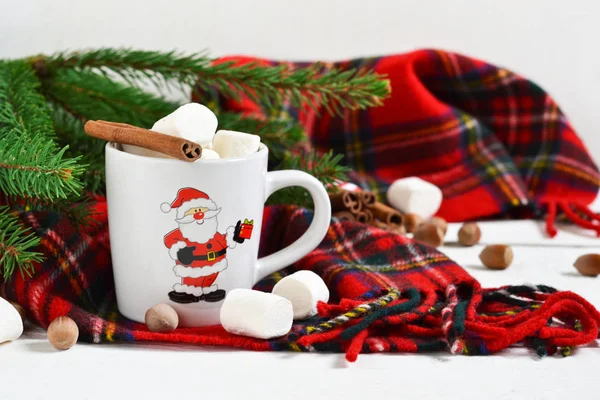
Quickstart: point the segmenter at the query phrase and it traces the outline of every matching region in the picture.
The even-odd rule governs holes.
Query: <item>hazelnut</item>
[[[510,266],[513,260],[514,255],[511,247],[507,245],[495,244],[497,245],[490,245],[486,246],[480,254],[479,257],[483,264],[487,267],[491,269],[496,269],[501,270],[505,269]]]
[[[574,265],[581,275],[592,277],[597,277],[600,273],[600,254],[586,254],[577,258]]]
[[[66,350],[72,347],[78,341],[79,331],[77,325],[72,319],[66,316],[61,316],[52,321],[48,328],[47,334],[49,342],[57,349],[62,350]]]
[[[404,225],[391,225],[389,229],[390,232],[400,235],[405,235],[406,233],[406,229]]]
[[[442,229],[439,226],[432,223],[425,223],[418,226],[413,235],[414,239],[421,242],[433,247],[438,247],[442,245],[444,236]]]
[[[177,312],[168,304],[158,304],[147,310],[145,314],[145,321],[149,330],[155,332],[171,332],[177,328],[179,321]]]
[[[463,225],[460,229],[458,233],[458,240],[461,245],[466,246],[472,246],[480,242],[481,236],[481,232],[479,227],[476,223],[472,222],[468,222]]]
[[[405,227],[407,232],[412,233],[414,232],[419,225],[423,222],[423,218],[420,215],[412,213],[409,213],[404,216],[404,225]]]
[[[440,217],[432,217],[429,221],[429,222],[438,226],[442,231],[444,236],[445,236],[447,232],[448,224],[446,220]]]

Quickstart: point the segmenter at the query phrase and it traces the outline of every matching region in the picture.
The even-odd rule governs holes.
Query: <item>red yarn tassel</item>
[[[357,334],[351,341],[349,346],[346,352],[346,359],[350,362],[355,362],[362,349],[365,340],[369,334],[369,329],[364,329]]]
[[[549,201],[543,204],[547,204],[546,226],[546,230],[549,236],[553,238],[557,235],[557,229],[555,223],[557,211],[562,210],[571,222],[583,228],[594,230],[600,238],[600,215],[593,212],[586,206],[582,204],[552,201]],[[579,212],[586,216],[589,220],[582,217],[574,211],[572,207],[573,207]]]
[[[339,327],[329,331],[303,336],[299,339],[298,338],[298,343],[304,346],[309,346],[315,343],[321,343],[329,341],[338,338],[341,333],[344,329],[343,327]]]
[[[594,230],[599,237],[600,235],[600,225],[595,224],[591,221],[585,220],[572,210],[570,204],[562,202],[563,203],[559,203],[560,208],[564,211],[567,217],[575,224],[581,227],[588,229]]]
[[[600,215],[595,213],[586,206],[582,204],[577,203],[573,203],[574,207],[593,221],[597,221],[600,222]]]
[[[548,205],[546,220],[546,230],[548,234],[551,238],[555,237],[557,234],[557,230],[555,225],[555,221],[557,208],[556,202],[549,202]]]
[[[493,353],[504,349],[529,337],[538,337],[547,341],[549,346],[575,346],[593,342],[598,336],[598,327],[600,323],[600,315],[593,305],[571,292],[557,292],[549,296],[545,302],[541,304],[539,308],[531,311],[525,311],[517,314],[510,323],[495,323],[479,318],[473,321],[465,321],[467,331],[477,332],[480,337],[484,332],[494,334],[486,338],[486,346],[488,351]],[[575,330],[560,327],[547,325],[549,320],[560,317],[579,320],[582,328]]]

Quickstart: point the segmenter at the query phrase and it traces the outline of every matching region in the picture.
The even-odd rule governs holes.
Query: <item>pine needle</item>
[[[40,239],[27,228],[23,227],[18,219],[7,206],[0,206],[0,273],[6,281],[18,268],[22,275],[30,275],[33,270],[33,263],[37,262],[41,262],[43,258],[41,253],[31,250],[39,245]]]

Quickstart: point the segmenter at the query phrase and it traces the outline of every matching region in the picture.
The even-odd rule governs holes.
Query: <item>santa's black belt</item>
[[[193,260],[196,261],[212,261],[216,259],[216,258],[226,254],[226,248],[224,248],[218,252],[210,251],[206,253],[208,254],[204,255],[193,256]]]

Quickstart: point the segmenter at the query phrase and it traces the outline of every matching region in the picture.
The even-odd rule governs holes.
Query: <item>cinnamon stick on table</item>
[[[108,141],[123,144],[133,145],[158,152],[178,159],[183,161],[190,162],[196,161],[202,154],[202,147],[198,144],[191,141],[126,124],[99,120],[86,122],[84,129],[87,134],[94,137]]]
[[[406,230],[403,225],[387,224],[384,223],[376,219],[372,221],[371,225],[395,234],[404,235],[406,234]]]
[[[333,213],[333,216],[343,221],[356,221],[362,223],[371,223],[373,220],[373,215],[368,209],[364,209],[356,213],[353,213],[349,211],[341,211]]]
[[[372,222],[373,220],[373,213],[368,209],[363,209],[355,214],[356,221],[367,224]]]
[[[369,207],[369,208],[374,206],[376,202],[376,197],[374,193],[367,191],[359,191],[358,194],[359,198],[364,205],[364,206]]]
[[[355,214],[359,212],[362,208],[362,203],[358,197],[357,193],[349,191],[341,191],[329,195],[333,212],[334,211],[349,211]]]
[[[385,204],[377,201],[371,210],[375,218],[381,221],[386,224],[391,225],[395,225],[399,226],[403,224],[404,220],[403,215],[396,210],[390,207]]]
[[[348,221],[356,221],[355,215],[349,211],[340,211],[333,213],[334,214],[332,215],[338,219]]]
[[[386,224],[376,219],[372,221],[371,225],[376,227],[380,229],[387,230],[389,229],[389,225]]]

